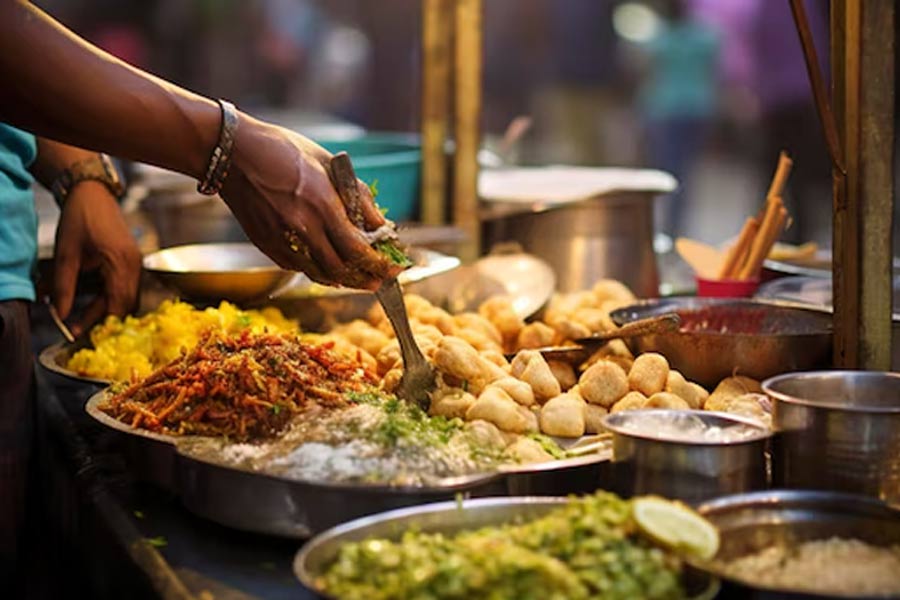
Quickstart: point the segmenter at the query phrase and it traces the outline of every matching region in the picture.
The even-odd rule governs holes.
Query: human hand
[[[137,298],[141,268],[141,253],[130,233],[115,199],[106,186],[98,181],[81,181],[73,187],[64,204],[57,229],[55,246],[53,302],[62,319],[67,318],[71,312],[79,273],[83,270],[99,269],[103,282],[103,293],[92,301],[70,328],[75,336],[107,314],[124,315],[134,308]]]
[[[377,289],[385,278],[396,275],[400,269],[371,247],[363,232],[352,223],[329,177],[330,153],[307,138],[279,127],[242,115],[235,142],[232,163],[221,194],[253,243],[283,268],[302,271],[314,280],[327,285],[341,285],[372,290]],[[375,205],[368,187],[359,181],[366,231],[375,230],[386,222]]]

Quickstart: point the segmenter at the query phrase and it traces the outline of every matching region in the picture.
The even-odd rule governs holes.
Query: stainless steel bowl
[[[824,371],[785,375],[764,381],[763,388],[773,401],[773,427],[776,432],[773,442],[773,478],[775,485],[786,487],[842,491],[870,495],[900,506],[900,373],[852,371]]]
[[[766,444],[771,435],[769,430],[756,422],[728,414],[709,411],[646,410],[621,412],[605,416],[602,425],[613,434],[613,489],[623,496],[657,494],[690,502],[702,501],[717,496],[767,488]],[[724,428],[739,426],[751,428],[757,432],[742,440],[730,442],[679,441],[661,436],[652,436],[635,432],[633,426],[642,419],[690,415],[696,417],[708,425]]]
[[[511,498],[488,498],[435,503],[412,508],[401,509],[355,520],[333,528],[315,537],[299,551],[294,560],[294,573],[305,587],[322,598],[331,598],[318,586],[316,581],[334,560],[344,544],[374,537],[381,537],[396,540],[412,527],[422,532],[452,535],[463,531],[531,519],[539,518],[568,501],[566,497],[515,497]],[[717,579],[690,568],[685,574],[685,586],[693,598],[713,598],[719,587]]]
[[[145,256],[143,260],[144,268],[167,285],[178,291],[183,298],[202,301],[228,300],[240,304],[265,299],[291,279],[294,273],[280,268],[251,243],[211,243],[171,247]]]
[[[643,301],[612,312],[611,317],[618,325],[674,311],[682,318],[682,330],[633,339],[628,342],[634,352],[659,352],[667,358],[672,367],[682,372],[686,378],[711,388],[735,372],[760,380],[779,374],[830,366],[832,344],[831,319],[829,315],[787,303],[732,299],[675,297]],[[738,324],[742,328],[723,331],[719,328],[685,331],[685,325],[701,316],[716,322]]]
[[[826,492],[775,490],[717,498],[698,507],[699,512],[716,525],[720,533],[720,547],[716,560],[731,560],[780,544],[788,545],[832,537],[853,538],[875,545],[886,546],[900,544],[900,512],[880,502],[859,496]],[[698,566],[723,580],[722,598],[764,600],[825,598],[830,596],[794,593],[738,581],[725,575],[721,567],[705,565]]]

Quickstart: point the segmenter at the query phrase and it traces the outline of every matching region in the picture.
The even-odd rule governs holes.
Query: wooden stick
[[[766,196],[767,200],[774,197],[782,197],[784,188],[792,168],[793,162],[786,151],[782,150],[779,155],[777,167]]]
[[[737,240],[729,250],[725,260],[720,269],[718,276],[719,279],[728,279],[736,275],[740,268],[741,264],[741,260],[746,254],[759,227],[759,220],[753,217],[748,216]]]
[[[783,205],[780,197],[773,197],[769,202],[763,222],[755,239],[747,261],[741,269],[739,279],[745,280],[757,276],[772,246],[779,236],[787,218],[787,212]]]
[[[422,137],[421,217],[424,224],[439,225],[446,222],[447,160],[445,148],[450,116],[451,64],[452,50],[453,8],[451,0],[425,0],[422,4],[422,103],[421,131]]]

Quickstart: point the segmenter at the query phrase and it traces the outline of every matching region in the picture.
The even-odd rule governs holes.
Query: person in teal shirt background
[[[20,299],[33,301],[35,297],[31,277],[35,264],[37,245],[37,219],[31,187],[34,179],[28,169],[34,161],[37,153],[35,136],[0,123],[0,300]]]
[[[34,136],[0,122],[0,580],[9,580],[17,568],[28,501],[26,496],[33,427],[33,374],[29,329],[29,306],[36,298],[34,276],[37,258],[37,219],[32,188],[35,179],[49,187],[63,170],[79,162],[98,160],[98,154]],[[57,236],[57,268],[54,274],[54,288],[74,294],[77,276],[82,267],[98,266],[111,285],[106,285],[106,292],[115,291],[116,299],[105,293],[87,319],[92,320],[109,310],[122,314],[131,309],[136,299],[140,270],[140,254],[128,231],[112,190],[98,181],[88,180],[73,185],[63,205]]]

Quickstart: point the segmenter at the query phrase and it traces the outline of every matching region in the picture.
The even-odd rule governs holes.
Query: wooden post
[[[453,216],[454,224],[464,230],[468,238],[462,249],[460,258],[466,263],[478,258],[480,251],[480,225],[477,189],[478,167],[477,158],[480,142],[480,126],[482,90],[482,0],[456,0],[455,19],[455,123],[454,129],[456,148],[454,157]]]
[[[846,179],[835,171],[833,238],[835,365],[840,367],[888,370],[891,362],[892,252],[894,106],[894,2],[847,0],[831,0],[833,105],[846,164]]]
[[[451,62],[453,56],[452,37],[455,20],[452,0],[422,0],[422,120],[421,124],[422,144],[421,221],[429,225],[441,225],[446,221],[447,161],[444,147],[447,138],[449,117]]]

